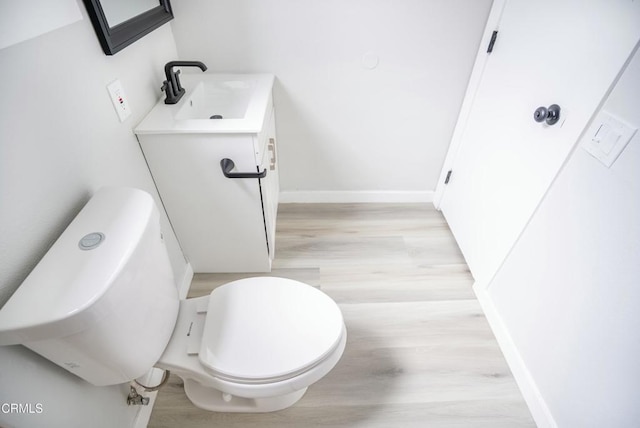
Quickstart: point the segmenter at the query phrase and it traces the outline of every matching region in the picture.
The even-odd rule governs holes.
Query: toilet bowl
[[[318,289],[294,280],[272,277],[249,278],[231,282],[215,289],[208,296],[179,300],[160,227],[158,211],[150,195],[140,190],[124,188],[105,188],[96,193],[0,311],[0,345],[22,344],[96,386],[128,382],[143,375],[153,366],[171,371],[183,379],[187,396],[197,406],[211,411],[232,412],[271,412],[291,406],[303,396],[307,388],[327,374],[338,362],[345,348],[346,332],[341,312],[336,303]]]
[[[180,304],[178,319],[171,340],[156,365],[180,376],[185,382],[185,393],[199,407],[215,411],[273,411],[288,407],[300,398],[308,386],[320,379],[334,367],[342,355],[346,340],[346,332],[339,308],[328,296],[316,289],[300,282],[282,278],[263,277],[245,279],[229,283],[216,289],[208,296],[184,300]]]

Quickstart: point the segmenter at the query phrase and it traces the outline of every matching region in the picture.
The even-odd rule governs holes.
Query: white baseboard
[[[476,282],[473,287],[473,289],[479,301],[483,311],[497,340],[501,350],[508,364],[526,402],[538,428],[556,428],[558,427],[546,403],[519,352],[514,343],[508,330],[504,324],[502,319],[495,308],[486,287],[480,285]]]
[[[279,203],[428,203],[433,202],[434,191],[282,191],[279,196]]]
[[[187,263],[184,274],[182,280],[180,284],[178,284],[179,297],[181,300],[186,298],[194,275],[193,269],[190,263]]]

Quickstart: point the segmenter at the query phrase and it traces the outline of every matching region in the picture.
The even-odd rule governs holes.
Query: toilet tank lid
[[[158,214],[153,200],[149,194],[139,189],[111,187],[99,189],[66,229],[6,303],[0,310],[0,345],[20,344],[72,334],[85,329],[89,323],[94,323],[109,313],[108,305],[100,299],[115,280],[140,241],[150,220]]]

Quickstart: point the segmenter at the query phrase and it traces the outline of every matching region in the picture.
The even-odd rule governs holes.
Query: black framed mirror
[[[83,0],[101,45],[106,55],[113,55],[144,36],[172,19],[173,15],[170,4],[170,0],[141,0],[136,4],[131,0],[120,1],[116,0]]]

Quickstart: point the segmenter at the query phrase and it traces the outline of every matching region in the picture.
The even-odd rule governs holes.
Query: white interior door
[[[440,205],[476,280],[486,284],[492,277],[523,229],[595,110],[612,84],[640,38],[640,2],[631,0],[506,0],[493,53],[489,54],[467,121],[458,125],[464,128],[457,153],[453,158],[451,178],[444,191]],[[558,104],[562,108],[560,121],[552,126],[535,122],[532,114],[537,107]]]

